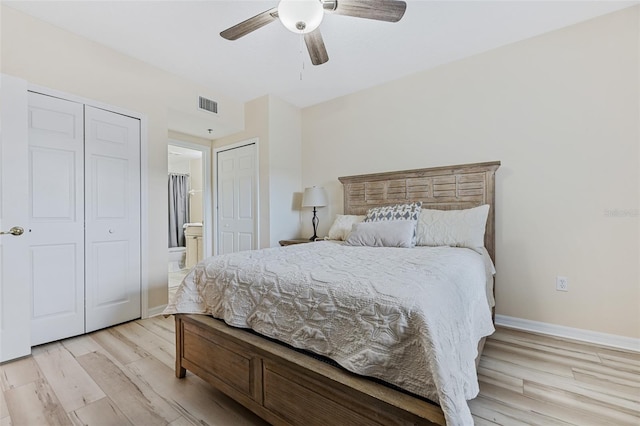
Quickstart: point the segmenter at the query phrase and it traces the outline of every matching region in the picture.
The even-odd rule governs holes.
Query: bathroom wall
[[[201,157],[197,159],[192,159],[189,161],[190,177],[190,188],[192,191],[190,197],[190,218],[189,222],[203,222],[203,189],[202,172],[203,162]]]

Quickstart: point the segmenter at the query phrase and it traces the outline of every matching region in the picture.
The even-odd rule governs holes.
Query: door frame
[[[259,162],[260,157],[259,144],[259,138],[256,137],[235,143],[214,148],[214,156],[215,172],[213,176],[213,214],[214,232],[215,238],[213,246],[213,255],[219,255],[218,242],[218,230],[219,226],[218,213],[219,208],[218,203],[218,153],[227,151],[249,145],[255,145],[255,180],[256,184],[255,199],[255,204],[256,212],[254,225],[255,233],[255,249],[260,248],[260,185]]]
[[[28,91],[36,92],[42,94],[84,104],[92,107],[109,111],[134,118],[140,120],[140,254],[141,268],[140,272],[141,286],[141,318],[147,318],[156,311],[150,314],[148,305],[149,257],[148,237],[150,233],[148,217],[149,212],[148,191],[148,177],[149,173],[148,160],[148,118],[146,114],[133,111],[120,107],[100,102],[92,99],[70,94],[65,92],[34,84],[28,83]]]
[[[211,147],[195,143],[187,142],[176,139],[169,138],[167,145],[171,145],[198,151],[202,153],[203,193],[203,229],[208,231],[203,233],[204,258],[211,256],[213,251],[213,243],[214,229],[212,215],[212,195],[211,184],[212,180],[211,171]]]

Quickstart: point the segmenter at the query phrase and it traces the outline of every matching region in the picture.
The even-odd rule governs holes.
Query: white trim
[[[149,255],[149,248],[148,244],[149,238],[149,224],[148,177],[149,173],[148,160],[148,119],[146,115],[140,115],[140,135],[141,139],[140,152],[140,218],[141,230],[140,228],[141,246],[141,269],[140,273],[141,281],[141,318],[146,318],[150,317],[148,303],[148,290],[149,279],[148,275]]]
[[[167,306],[167,304],[163,304],[152,308],[149,308],[147,312],[147,318],[150,317],[156,316],[162,314],[165,309]]]
[[[204,258],[208,257],[212,255],[213,237],[213,225],[211,187],[212,176],[211,175],[211,147],[194,143],[187,142],[174,138],[168,140],[168,145],[177,146],[194,150],[202,153],[203,193],[203,225],[205,232],[203,232],[203,236]]]
[[[521,330],[535,332],[548,335],[576,340],[595,344],[619,348],[636,352],[640,352],[640,339],[587,330],[546,323],[502,315],[495,315],[495,324],[505,327]]]
[[[28,86],[28,91],[39,93],[48,96],[60,98],[69,101],[85,104],[95,108],[102,109],[141,120],[146,115],[137,112],[91,99],[71,94],[54,89],[49,88],[35,84],[29,83]]]
[[[254,226],[255,232],[255,241],[256,241],[254,249],[260,248],[260,175],[259,164],[260,160],[259,143],[259,138],[256,137],[235,143],[215,148],[214,149],[213,159],[216,167],[216,171],[213,177],[213,221],[215,229],[214,235],[217,237],[218,220],[218,213],[217,175],[218,153],[234,149],[253,144],[255,147],[255,175],[256,189],[255,198],[256,214]],[[213,249],[213,255],[218,255],[218,242],[216,237],[215,239]]]
[[[148,116],[144,114],[79,96],[35,84],[29,83],[27,89],[29,91],[63,99],[69,101],[80,103],[93,107],[109,111],[134,118],[140,120],[140,223],[140,254],[141,268],[140,272],[141,290],[141,318],[146,318],[149,316],[148,299],[148,274],[149,254],[148,238],[149,234],[148,207]]]

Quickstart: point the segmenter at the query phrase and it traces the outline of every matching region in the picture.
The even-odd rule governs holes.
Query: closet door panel
[[[129,245],[127,241],[111,241],[107,242],[96,242],[92,244],[92,263],[96,266],[92,280],[95,284],[95,307],[101,307],[115,304],[126,303],[129,299],[127,289],[127,272],[130,268],[129,261],[130,256],[129,252]]]
[[[33,292],[39,296],[33,299],[32,316],[36,319],[46,318],[50,316],[67,316],[70,320],[78,311],[76,302],[75,287],[79,284],[75,272],[79,266],[77,248],[75,244],[52,244],[38,247],[31,247],[30,257],[31,261]],[[55,286],[55,282],[68,283],[72,285]]]
[[[83,105],[73,102],[36,93],[29,93],[28,120],[28,139],[29,223],[27,231],[29,236],[29,268],[26,272],[32,293],[31,320],[31,344],[35,345],[84,333],[84,151]]]
[[[85,139],[86,195],[86,331],[88,332],[141,317],[140,243],[140,120],[111,112],[87,106],[85,113],[86,134]]]

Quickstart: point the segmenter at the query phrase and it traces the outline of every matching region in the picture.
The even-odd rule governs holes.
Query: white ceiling
[[[245,1],[91,1],[3,1],[9,6],[213,89],[218,93],[243,102],[270,93],[302,108],[520,40],[534,36],[639,3],[635,1],[446,1],[408,0],[405,16],[396,24],[336,15],[326,15],[320,27],[330,59],[325,65],[313,66],[299,36],[288,31],[278,22],[274,22],[236,41],[227,41],[219,36],[219,32],[254,15],[277,5],[277,0]]]

